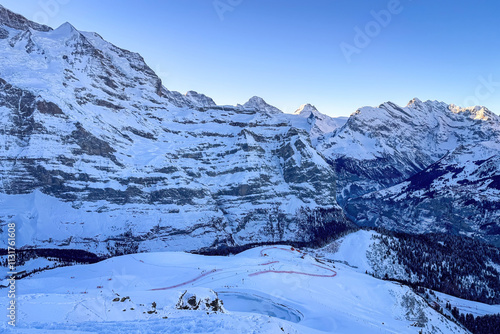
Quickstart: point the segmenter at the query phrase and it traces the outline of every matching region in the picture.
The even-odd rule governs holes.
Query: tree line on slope
[[[474,315],[469,313],[461,313],[457,307],[452,307],[450,303],[446,303],[446,308],[450,311],[454,318],[458,321],[474,334],[493,334],[498,333],[498,328],[500,328],[500,314],[494,314],[474,317]]]
[[[464,299],[491,304],[500,304],[500,272],[496,269],[500,267],[500,249],[469,237],[436,233],[417,235],[396,232],[380,231],[382,235],[376,235],[385,251],[383,257],[397,259],[396,265],[400,266],[408,275],[414,278],[405,282],[414,285],[418,285]],[[388,276],[384,277],[386,273],[374,273],[382,278],[392,279]]]

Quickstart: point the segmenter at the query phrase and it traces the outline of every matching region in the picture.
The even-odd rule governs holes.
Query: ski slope
[[[346,265],[320,260],[310,253],[287,246],[258,247],[233,256],[205,256],[176,252],[134,254],[113,258],[94,264],[60,268],[39,273],[18,282],[19,292],[17,296],[18,309],[16,333],[150,333],[397,333],[416,333],[420,331],[438,333],[466,333],[462,329],[433,310],[407,287],[373,278]],[[208,312],[204,310],[178,310],[175,306],[185,291],[203,298],[217,292],[227,312]],[[7,324],[1,324],[0,331],[11,332]],[[0,302],[3,306],[7,301],[6,293],[1,295]]]

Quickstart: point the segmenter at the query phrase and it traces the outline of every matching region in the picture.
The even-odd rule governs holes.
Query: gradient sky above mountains
[[[363,105],[377,105],[388,100],[405,105],[412,98],[438,100],[463,106],[478,103],[486,106],[498,114],[500,110],[500,19],[500,5],[497,1],[363,0],[359,1],[329,0],[302,1],[292,0],[176,0],[159,1],[145,0],[85,0],[0,0],[0,4],[33,20],[55,27],[69,20],[78,30],[97,32],[115,45],[140,53],[163,80],[166,88],[180,91],[195,90],[211,97],[219,104],[242,104],[255,94],[286,112],[292,112],[304,103],[314,104],[321,112],[331,115],[348,115]],[[378,12],[392,8],[394,13],[381,24],[376,22],[372,12]],[[371,34],[369,42],[361,40],[355,43],[356,27]],[[358,48],[348,63],[341,47],[348,45]]]

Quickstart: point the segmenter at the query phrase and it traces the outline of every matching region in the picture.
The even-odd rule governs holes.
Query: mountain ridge
[[[280,241],[316,243],[355,228],[345,217],[338,200],[357,224],[365,225],[364,211],[371,211],[355,201],[362,196],[393,187],[422,172],[462,145],[479,145],[488,141],[496,148],[500,131],[499,117],[484,107],[461,108],[436,101],[421,101],[415,97],[405,108],[388,101],[377,107],[361,107],[347,119],[336,119],[320,113],[313,105],[302,105],[297,115],[283,113],[259,97],[253,97],[243,105],[230,106],[218,105],[208,96],[192,91],[185,94],[168,90],[139,54],[125,50],[105,41],[97,33],[81,32],[68,23],[47,31],[33,30],[28,20],[7,13],[4,18],[16,17],[19,29],[2,24],[7,36],[0,40],[0,53],[7,55],[0,65],[2,127],[0,132],[4,139],[0,159],[2,163],[2,203],[7,204],[0,212],[2,222],[15,221],[27,231],[24,246],[54,245],[98,250],[101,254],[152,250],[167,245],[174,250],[184,249],[186,240],[190,240],[189,250]],[[449,224],[460,227],[459,213]],[[459,228],[452,228],[457,233],[466,233]],[[496,231],[495,225],[484,234]],[[44,229],[55,231],[51,236]]]
[[[307,129],[294,125],[289,115],[277,113],[267,104],[260,109],[263,99],[250,99],[258,106],[217,106],[210,97],[192,91],[184,95],[167,89],[139,54],[124,50],[105,41],[98,34],[78,31],[68,23],[49,31],[19,30],[6,26],[8,37],[0,41],[0,53],[8,55],[7,61],[0,64],[0,74],[3,86],[0,102],[3,143],[0,152],[2,184],[0,219],[5,222],[14,222],[23,232],[18,246],[31,247],[52,246],[90,250],[102,255],[110,255],[167,248],[173,250],[190,250],[282,241],[316,243],[355,227],[344,216],[335,199],[335,177],[332,168],[311,145]]]

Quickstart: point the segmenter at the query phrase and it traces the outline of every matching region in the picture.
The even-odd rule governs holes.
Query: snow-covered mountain
[[[346,211],[359,224],[413,233],[432,232],[440,232],[454,234],[460,233],[482,239],[500,247],[500,145],[498,141],[460,146],[432,165],[401,183],[389,188],[368,194],[348,201],[346,205]]]
[[[498,312],[498,305],[484,305],[498,302],[498,249],[453,234],[465,234],[500,246],[500,118],[484,107],[461,108],[434,101],[413,100],[404,108],[388,101],[377,108],[363,107],[348,118],[331,118],[307,103],[292,114],[286,114],[255,95],[242,105],[217,105],[212,98],[192,90],[184,94],[167,89],[139,54],[124,50],[102,39],[98,34],[79,31],[68,22],[55,29],[30,21],[0,6],[0,235],[0,248],[6,249],[8,223],[16,222],[19,271],[24,275],[18,297],[20,329],[27,333],[53,330],[63,332],[189,332],[203,328],[206,332],[307,333],[334,332],[467,333],[444,308],[444,300],[478,316]],[[176,250],[223,253],[261,243],[290,243],[314,246],[357,228],[349,219],[358,224],[415,233],[441,232],[445,234],[387,236],[370,231],[357,231],[318,250],[279,245],[255,247],[232,257],[211,257],[171,252]],[[396,279],[454,295],[424,295],[414,288],[379,279]],[[95,264],[42,271],[55,266],[97,261],[97,255],[130,254]],[[8,267],[2,266],[0,276],[4,279]],[[8,263],[4,251],[0,262]],[[2,279],[0,289],[9,283]],[[464,296],[477,302],[463,301]]]
[[[353,113],[344,126],[332,133],[321,138],[317,149],[335,165],[338,178],[338,200],[343,203],[346,199],[353,198],[394,185],[425,169],[459,146],[490,141],[497,141],[500,136],[500,118],[485,107],[462,108],[435,101],[422,102],[415,98],[404,108],[390,102],[385,103],[376,108],[364,107]]]
[[[498,188],[500,141],[500,117],[484,107],[463,108],[435,101],[422,102],[414,98],[404,109],[389,101],[376,108],[364,107],[355,112],[343,127],[334,132],[319,138],[317,149],[336,167],[338,194],[338,199],[351,219],[359,225],[383,227],[389,229],[414,233],[441,232],[470,235],[500,246],[500,226],[499,213],[500,193]]]
[[[240,332],[246,328],[258,333],[374,332],[415,333],[421,330],[436,333],[466,333],[465,329],[434,309],[442,307],[438,298],[431,301],[405,285],[379,280],[384,276],[460,295],[469,290],[471,299],[495,303],[498,299],[498,251],[471,239],[445,238],[451,234],[465,234],[499,245],[500,179],[500,118],[484,107],[461,108],[434,101],[413,100],[404,108],[388,101],[377,108],[363,107],[348,118],[331,118],[307,103],[288,115],[256,96],[240,106],[217,105],[212,98],[192,90],[184,94],[167,89],[139,54],[124,50],[102,39],[98,34],[79,31],[68,22],[53,30],[0,7],[0,249],[6,249],[8,223],[16,222],[19,269],[25,276],[19,296],[19,321],[26,333],[39,331],[158,332],[187,332],[202,328],[208,332]],[[257,247],[234,256],[208,257],[171,251],[228,252],[260,244],[289,243],[315,246],[357,228],[349,219],[360,225],[373,226],[414,233],[445,232],[444,237],[390,236],[360,230],[319,250],[274,246]],[[44,266],[58,266],[81,260],[82,253],[91,260],[125,253],[130,254],[87,266],[54,269],[38,273]],[[499,306],[468,302],[442,295],[462,306],[484,308],[482,315],[496,312]],[[7,255],[0,255],[0,262],[7,263]],[[420,263],[413,259],[418,251]]]
[[[242,106],[218,106],[210,97],[191,91],[184,95],[164,88],[160,79],[146,64],[140,55],[114,46],[95,33],[80,32],[67,22],[54,30],[31,22],[1,7],[0,70],[0,175],[0,217],[4,234],[7,222],[16,222],[18,230],[17,246],[81,248],[104,254],[164,249],[179,250],[196,250],[201,248],[277,241],[316,242],[352,227],[337,204],[334,170],[312,146],[307,128],[297,127],[290,117],[255,96]]]
[[[377,108],[363,107],[347,118],[333,118],[323,114],[310,104],[303,105],[293,115],[285,114],[257,96],[238,106],[217,105],[210,97],[193,91],[183,94],[166,88],[140,55],[117,47],[103,40],[98,34],[79,31],[67,23],[54,30],[31,21],[0,7],[0,53],[4,56],[0,66],[0,119],[1,148],[0,218],[4,224],[14,220],[22,231],[18,245],[82,248],[105,254],[162,249],[198,250],[206,247],[233,246],[263,242],[317,242],[351,228],[336,200],[342,204],[352,220],[360,225],[379,226],[413,232],[445,231],[475,235],[495,243],[499,230],[496,156],[499,149],[500,118],[485,107],[462,108],[440,102],[413,100],[404,108],[388,101]],[[445,177],[444,170],[455,174]]]

